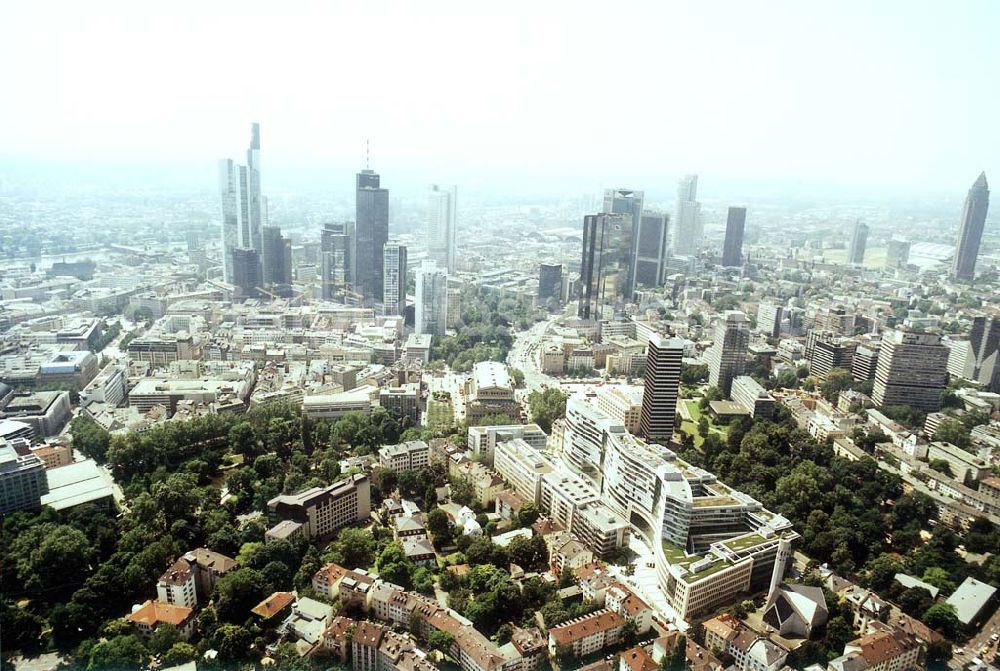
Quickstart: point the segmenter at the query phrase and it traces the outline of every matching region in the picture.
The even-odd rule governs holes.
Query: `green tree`
[[[3,642],[6,649],[13,650],[20,650],[27,653],[33,653],[39,646],[39,639],[44,623],[42,619],[8,599],[4,597],[0,611],[0,619],[3,625]]]
[[[661,671],[684,671],[688,668],[686,653],[686,637],[682,635],[678,637],[677,641],[673,648],[662,658],[660,665]]]
[[[972,451],[972,444],[970,430],[958,420],[949,418],[941,421],[934,433],[933,440],[950,443],[964,450]]]
[[[836,403],[840,392],[855,388],[855,382],[850,371],[840,368],[834,368],[829,371],[824,380],[820,383],[819,388],[821,394],[829,403]]]
[[[427,514],[427,528],[433,540],[439,547],[445,545],[450,541],[451,535],[451,527],[449,517],[442,509],[435,507]]]
[[[541,429],[547,433],[551,431],[552,423],[556,420],[564,417],[568,395],[556,388],[550,388],[542,391],[532,391],[528,398],[529,409],[533,420]]]
[[[148,652],[141,642],[133,635],[120,635],[113,638],[98,642],[91,650],[87,667],[88,671],[119,671],[123,669],[141,668],[149,656]]]
[[[213,595],[216,603],[215,611],[220,621],[227,622],[243,622],[249,617],[248,612],[269,594],[267,581],[259,571],[242,566],[219,579]]]
[[[195,661],[198,657],[198,650],[192,645],[183,641],[174,644],[167,652],[164,656],[163,661],[164,667],[177,666],[191,661]]]
[[[226,624],[221,626],[215,631],[213,639],[218,655],[218,661],[225,664],[243,660],[248,658],[253,640],[250,632],[245,627],[233,624]]]
[[[158,625],[154,632],[150,637],[148,643],[149,650],[153,653],[159,655],[163,655],[168,651],[177,643],[181,641],[181,637],[180,632],[176,626],[168,623],[163,623]]]
[[[97,558],[97,554],[89,539],[79,529],[66,525],[46,523],[30,528],[19,534],[11,544],[9,555],[14,564],[18,578],[25,589],[58,593],[69,593],[87,578],[92,562]],[[53,576],[58,576],[60,580],[52,581]]]
[[[438,630],[434,630],[428,635],[427,640],[429,647],[436,649],[446,654],[450,654],[451,647],[455,640],[453,635],[449,632]]]
[[[928,607],[921,618],[924,623],[938,631],[947,638],[952,639],[956,638],[960,625],[954,608],[951,604],[945,603],[934,603]]]
[[[540,516],[540,511],[537,505],[532,502],[526,502],[517,513],[517,522],[522,527],[527,527],[532,525],[537,521]]]

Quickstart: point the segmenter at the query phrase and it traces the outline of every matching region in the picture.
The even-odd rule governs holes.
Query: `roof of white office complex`
[[[68,465],[46,470],[49,492],[41,497],[41,504],[49,506],[58,511],[86,503],[113,497],[112,481],[109,475],[99,467],[94,460],[89,459]]]
[[[945,602],[952,605],[955,609],[958,620],[964,624],[968,624],[974,621],[995,593],[997,589],[990,585],[977,580],[969,576]]]

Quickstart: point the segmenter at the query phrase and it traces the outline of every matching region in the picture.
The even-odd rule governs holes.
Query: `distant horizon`
[[[366,140],[371,142],[372,164],[400,194],[430,182],[455,183],[468,193],[507,195],[591,193],[605,187],[627,186],[668,198],[679,174],[700,174],[703,193],[731,197],[793,197],[962,198],[979,172],[1000,175],[1000,96],[993,85],[1000,51],[992,29],[1000,22],[1000,5],[984,0],[953,3],[848,0],[828,6],[780,0],[760,6],[728,0],[687,3],[624,2],[611,16],[601,4],[558,0],[538,6],[516,1],[497,8],[449,0],[357,6],[317,2],[279,8],[261,2],[179,2],[156,9],[118,0],[95,5],[22,3],[10,7],[0,28],[0,58],[11,64],[4,91],[13,104],[0,107],[0,172],[12,184],[19,171],[75,182],[79,171],[98,184],[134,189],[144,175],[166,184],[215,190],[218,158],[243,159],[252,120],[260,123],[264,190],[307,190],[344,184],[364,165]],[[37,39],[37,25],[45,25],[46,40]]]

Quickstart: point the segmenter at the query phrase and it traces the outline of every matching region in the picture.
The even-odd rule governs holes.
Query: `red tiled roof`
[[[550,628],[548,633],[561,645],[570,644],[593,634],[603,632],[625,624],[625,620],[621,615],[606,610],[602,610],[566,624]]]
[[[289,592],[274,592],[251,610],[251,612],[265,619],[270,618],[284,610],[296,600],[296,594]]]
[[[147,600],[138,610],[126,616],[126,620],[133,623],[155,627],[163,623],[171,624],[182,628],[193,615],[194,611],[189,608],[152,600]]]

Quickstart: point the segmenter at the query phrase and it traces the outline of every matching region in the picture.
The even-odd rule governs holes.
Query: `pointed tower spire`
[[[988,189],[988,185],[985,173],[985,171],[983,171],[973,184],[973,189]]]

